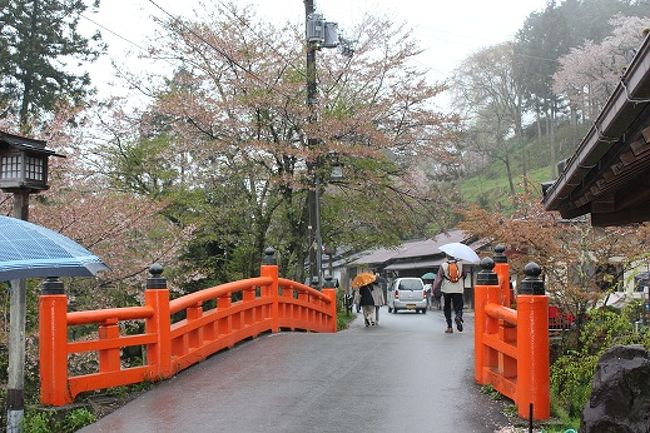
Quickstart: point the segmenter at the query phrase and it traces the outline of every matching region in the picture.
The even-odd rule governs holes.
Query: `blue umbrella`
[[[92,276],[101,271],[110,270],[98,257],[74,241],[58,233],[44,227],[14,218],[4,216],[0,216],[0,281],[37,277],[60,276]]]

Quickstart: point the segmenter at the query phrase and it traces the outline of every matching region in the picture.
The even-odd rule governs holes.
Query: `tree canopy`
[[[85,37],[77,31],[80,17],[88,8],[84,1],[74,0],[7,0],[0,3],[0,102],[5,104],[0,113],[6,114],[13,113],[18,115],[20,127],[23,132],[28,132],[30,121],[37,120],[45,113],[53,113],[59,104],[74,106],[79,105],[90,89],[90,79],[89,74],[77,71],[84,61],[94,60],[102,49],[100,34],[96,33],[90,38]],[[93,7],[98,7],[100,0],[94,0]]]

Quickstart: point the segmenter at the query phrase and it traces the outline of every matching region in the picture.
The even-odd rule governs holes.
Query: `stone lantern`
[[[18,192],[33,193],[48,189],[48,157],[53,156],[62,157],[53,151],[45,148],[46,142],[41,140],[32,139],[11,134],[0,131],[0,188],[5,192]]]

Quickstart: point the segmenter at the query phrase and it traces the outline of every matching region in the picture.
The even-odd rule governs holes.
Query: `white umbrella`
[[[451,243],[445,244],[437,248],[441,251],[459,260],[462,260],[471,263],[479,263],[480,259],[473,249],[466,245],[458,242]]]

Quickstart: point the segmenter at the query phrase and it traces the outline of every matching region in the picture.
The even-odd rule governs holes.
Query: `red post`
[[[151,369],[152,380],[171,377],[172,373],[171,358],[171,324],[169,302],[169,291],[167,287],[166,280],[162,275],[163,267],[157,264],[153,264],[149,270],[150,274],[147,280],[145,294],[145,304],[153,308],[154,314],[145,321],[145,332],[156,335],[156,343],[148,345],[146,349],[147,358],[147,362]]]
[[[526,277],[522,282],[517,299],[518,320],[517,327],[517,351],[518,355],[517,372],[517,404],[519,417],[528,418],[529,405],[533,404],[533,418],[537,420],[550,418],[550,364],[548,322],[548,298],[545,294],[544,283],[540,277],[541,269],[537,264],[530,262],[524,269]]]
[[[509,308],[512,308],[512,303],[510,287],[510,273],[508,261],[504,253],[506,248],[500,244],[495,247],[495,253],[494,260],[495,264],[494,271],[498,275],[499,283],[499,303]]]
[[[267,291],[272,300],[271,311],[272,322],[271,329],[273,333],[279,332],[280,328],[279,295],[279,272],[275,257],[275,250],[272,248],[266,248],[264,252],[265,255],[262,261],[262,264],[260,268],[260,276],[273,278],[270,286],[268,286]]]
[[[337,332],[337,298],[336,300],[337,290],[334,288],[325,288],[322,293],[330,299],[329,310],[328,327],[327,332]]]
[[[187,334],[188,342],[188,348],[198,348],[202,346],[203,342],[203,328],[198,328],[191,331]],[[203,311],[202,302],[197,302],[195,305],[187,307],[186,312],[186,319],[188,323],[190,323],[199,320],[203,315]]]
[[[498,279],[497,274],[493,272],[494,262],[491,258],[484,258],[481,262],[482,269],[477,275],[477,283],[475,287],[475,330],[474,334],[475,370],[475,379],[477,383],[482,384],[486,383],[483,371],[489,360],[489,349],[483,344],[483,337],[491,328],[489,324],[491,320],[485,311],[485,308],[488,303],[495,301],[495,295],[498,288]]]
[[[67,296],[65,295],[63,283],[56,278],[48,278],[42,285],[42,293],[39,299],[39,365],[41,385],[40,390],[41,403],[48,405],[62,406],[73,402],[68,389],[67,334]]]
[[[121,367],[120,362],[120,348],[112,348],[110,349],[99,350],[99,372],[103,373],[119,371]],[[119,339],[119,331],[118,318],[106,319],[99,327],[99,340],[104,340]]]

